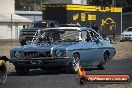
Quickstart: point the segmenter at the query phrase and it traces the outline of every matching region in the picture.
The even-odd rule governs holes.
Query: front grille
[[[23,32],[23,35],[35,35],[36,32]]]
[[[38,56],[41,57],[52,57],[51,52],[50,51],[46,51],[44,52],[40,52]]]
[[[32,40],[34,38],[32,37],[25,37],[26,40]]]
[[[38,55],[39,54],[35,51],[32,51],[28,52],[24,52],[24,57],[27,58],[36,58]]]
[[[39,52],[33,51],[29,51],[31,52],[24,52],[24,57],[27,58],[35,58],[48,57],[52,57],[52,56],[50,52],[50,51]]]

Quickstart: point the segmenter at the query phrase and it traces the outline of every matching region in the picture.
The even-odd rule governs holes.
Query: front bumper
[[[122,40],[132,40],[132,37],[122,36]]]
[[[30,68],[28,69],[33,68],[31,69],[36,68],[47,68],[62,67],[66,67],[68,65],[69,59],[70,58],[67,57],[63,58],[43,58],[37,59],[39,58],[35,59],[37,58],[27,59],[10,59],[9,61],[15,65],[16,66]]]

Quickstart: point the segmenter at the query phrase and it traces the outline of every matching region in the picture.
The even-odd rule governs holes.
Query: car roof
[[[132,28],[132,27],[128,27],[124,30],[126,31],[131,28]]]
[[[128,27],[127,29],[132,28],[132,27]]]
[[[94,29],[85,27],[55,27],[51,28],[45,28],[42,30],[54,30],[54,29],[58,30],[71,29],[72,31],[72,29],[84,31],[87,30],[94,31]]]

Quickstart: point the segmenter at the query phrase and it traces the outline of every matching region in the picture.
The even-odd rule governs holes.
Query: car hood
[[[132,35],[132,32],[129,32],[125,31],[121,34],[128,35]]]
[[[53,43],[51,44],[47,43],[39,45],[33,44],[35,45],[28,45],[22,46],[15,48],[12,49],[12,51],[28,51],[26,52],[31,51],[43,51],[56,50],[65,50],[68,46],[72,45],[77,44],[77,42],[73,42],[69,43],[70,42],[66,43],[68,42],[61,43],[63,42],[59,43]]]

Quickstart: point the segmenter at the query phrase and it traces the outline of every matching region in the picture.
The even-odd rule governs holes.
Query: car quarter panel
[[[71,57],[69,58],[73,58],[70,56],[72,56],[74,55],[72,54],[77,52],[81,55],[80,56],[81,63],[89,63],[93,61],[95,61],[96,57],[96,47],[97,49],[96,44],[95,42],[88,42],[90,43],[86,42],[81,42],[74,45],[70,45],[72,46],[67,47],[68,55],[69,56]]]
[[[104,57],[104,54],[106,51],[109,52],[109,56],[110,54],[109,58],[112,59],[112,58],[115,54],[116,51],[114,46],[107,41],[102,39],[98,45],[97,43],[97,46],[99,50],[97,52],[101,54],[99,54],[100,56],[98,57],[102,57],[98,59],[100,59]]]

